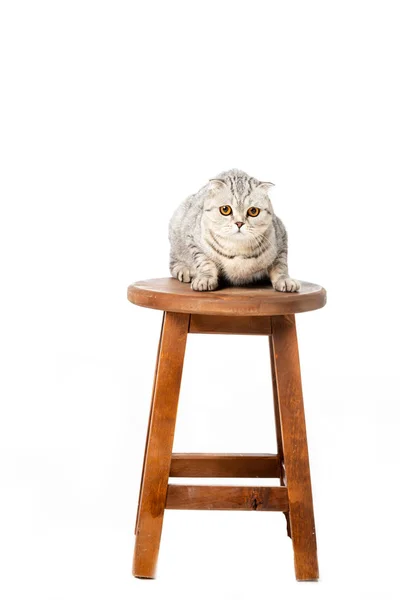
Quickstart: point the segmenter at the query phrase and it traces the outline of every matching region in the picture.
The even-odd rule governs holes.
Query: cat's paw
[[[211,291],[216,289],[218,285],[218,278],[214,276],[199,275],[193,278],[191,285],[192,289],[196,291]]]
[[[190,269],[186,266],[182,264],[178,264],[173,267],[172,272],[173,277],[174,277],[180,281],[185,283],[189,283],[190,282],[192,278],[190,273]]]
[[[300,289],[300,284],[297,280],[287,277],[282,277],[274,283],[274,286],[275,290],[282,292],[298,292]]]

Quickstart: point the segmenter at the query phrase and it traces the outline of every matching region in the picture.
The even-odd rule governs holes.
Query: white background
[[[223,599],[272,598],[399,598],[398,549],[399,314],[398,233],[400,121],[398,7],[397,2],[129,1],[13,2],[2,1],[0,14],[1,104],[1,251],[0,586],[3,598],[49,600],[131,598]],[[297,318],[311,462],[321,576],[319,584],[295,583],[290,542],[280,513],[166,512],[157,581],[132,579],[133,529],[161,313],[135,307],[126,300],[126,286],[134,280],[168,275],[167,222],[176,205],[218,172],[234,166],[273,183],[272,203],[289,230],[291,275],[322,284],[329,291],[327,308]],[[275,450],[267,339],[197,336],[188,340],[175,447],[176,451],[271,452]]]

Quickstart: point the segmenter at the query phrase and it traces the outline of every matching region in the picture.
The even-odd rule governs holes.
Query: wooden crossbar
[[[278,455],[270,454],[212,454],[190,453],[173,453],[170,472],[170,477],[199,477],[264,478],[280,478],[280,460]]]
[[[224,486],[201,486],[181,485],[169,484],[167,492],[166,509],[175,509],[214,510],[243,510],[266,511],[279,511],[286,512],[288,509],[288,495],[286,487],[256,487],[244,486],[240,487]]]
[[[271,324],[271,318],[267,317],[251,316],[239,317],[219,316],[199,314],[193,314],[190,316],[189,333],[218,334],[260,335],[271,335],[272,331]]]

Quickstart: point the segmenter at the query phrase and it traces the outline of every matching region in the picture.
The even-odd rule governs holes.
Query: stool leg
[[[318,565],[315,528],[305,420],[302,392],[300,367],[294,314],[286,316],[272,317],[272,341],[276,378],[276,387],[279,409],[284,462],[286,474],[288,494],[290,527],[293,546],[296,577],[299,581],[318,580]]]
[[[154,377],[151,403],[149,416],[148,423],[147,433],[145,445],[144,456],[142,470],[141,481],[139,495],[137,510],[135,529],[135,535],[136,535],[141,504],[142,501],[143,483],[144,470],[147,458],[148,446],[150,424],[151,416],[153,409],[154,402],[155,384],[158,369],[160,352],[161,340],[163,330],[164,326],[165,314],[164,312],[160,335],[157,354],[155,370]]]
[[[279,457],[280,465],[280,486],[286,486],[286,478],[284,464],[281,427],[280,420],[280,413],[278,400],[277,381],[276,376],[274,354],[272,338],[270,335],[269,340],[270,357],[271,369],[271,374],[273,393],[274,406],[275,426],[277,442],[277,453]],[[289,512],[283,512],[286,520],[287,534],[289,538],[291,536]]]
[[[154,579],[160,542],[170,469],[174,434],[183,364],[190,315],[166,312],[161,335],[158,362],[155,376],[153,397],[143,470],[141,491],[137,518],[136,537],[133,565],[133,576]]]

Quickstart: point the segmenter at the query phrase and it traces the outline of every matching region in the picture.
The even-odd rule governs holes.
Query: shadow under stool
[[[165,509],[192,509],[280,511],[286,515],[288,535],[292,538],[296,578],[300,581],[318,580],[318,566],[312,495],[295,318],[295,314],[322,308],[326,302],[326,291],[317,285],[301,281],[301,291],[297,293],[280,293],[267,286],[252,287],[231,287],[210,292],[195,292],[188,285],[171,278],[139,281],[128,288],[128,299],[134,304],[163,311],[164,315],[157,357],[135,530],[136,537],[132,575],[142,578],[154,578],[155,574]],[[265,335],[269,337],[277,445],[277,454],[218,454],[172,453],[175,426],[187,334],[232,334]],[[169,477],[264,478],[280,478],[280,486],[273,487],[178,485],[169,483]]]

